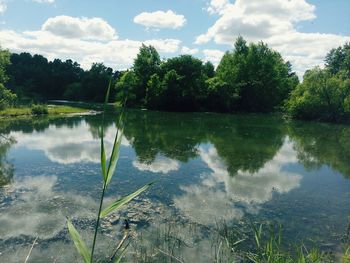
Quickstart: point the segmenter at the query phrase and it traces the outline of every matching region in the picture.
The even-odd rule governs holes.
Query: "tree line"
[[[205,62],[190,55],[182,55],[164,60],[161,60],[157,50],[151,46],[142,45],[130,69],[123,71],[115,71],[101,63],[94,63],[89,70],[83,70],[79,64],[70,60],[62,61],[58,59],[51,61],[40,55],[32,55],[28,53],[12,54],[5,50],[0,50],[0,93],[1,101],[5,101],[3,108],[13,104],[16,99],[61,99],[102,102],[110,79],[113,80],[111,102],[125,102],[128,107],[145,108],[154,110],[177,111],[253,112],[266,112],[281,111],[294,118],[337,121],[349,118],[350,112],[350,43],[332,50],[327,54],[324,68],[317,67],[306,71],[301,84],[290,63],[284,60],[280,53],[270,48],[263,42],[248,44],[242,37],[238,37],[232,50],[225,53],[216,69],[211,62]]]

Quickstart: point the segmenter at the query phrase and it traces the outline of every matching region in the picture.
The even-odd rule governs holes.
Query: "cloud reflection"
[[[2,239],[21,236],[37,236],[42,239],[52,238],[65,228],[65,217],[69,215],[72,219],[76,216],[90,218],[94,215],[90,212],[97,206],[96,202],[91,198],[87,196],[82,196],[69,192],[60,193],[55,191],[54,188],[58,180],[56,176],[37,176],[35,177],[25,177],[15,182],[7,188],[0,198],[1,203],[5,203],[4,208],[6,212],[0,213],[0,235]],[[10,201],[3,202],[5,199]]]
[[[157,156],[155,160],[151,163],[143,163],[138,160],[133,161],[133,166],[141,171],[149,171],[155,173],[161,173],[166,174],[172,171],[177,171],[180,167],[180,165],[178,161],[165,157]]]
[[[214,146],[210,145],[206,147],[203,146],[199,148],[199,155],[212,171],[202,175],[202,182],[196,185],[181,186],[184,194],[173,199],[176,206],[185,216],[198,223],[209,224],[215,223],[215,220],[222,219],[241,219],[246,212],[253,213],[258,211],[261,205],[271,200],[274,192],[282,194],[290,191],[295,188],[299,187],[301,176],[292,172],[288,172],[283,169],[286,165],[297,162],[296,155],[293,149],[293,146],[288,137],[281,148],[271,161],[267,162],[261,169],[254,173],[238,170],[237,174],[231,177],[227,170],[227,167],[218,155],[217,151]]]
[[[49,160],[61,164],[70,164],[84,162],[100,163],[100,142],[98,138],[94,138],[92,133],[89,130],[89,124],[83,121],[78,125],[73,128],[73,129],[66,126],[59,127],[52,125],[43,132],[34,132],[29,134],[21,132],[12,132],[11,134],[17,141],[16,147],[25,147],[32,150],[39,150],[43,151]],[[105,146],[107,157],[110,153],[111,152],[115,136],[117,129],[113,126],[105,129]],[[123,136],[122,143],[123,145],[128,146],[129,144],[128,140]]]

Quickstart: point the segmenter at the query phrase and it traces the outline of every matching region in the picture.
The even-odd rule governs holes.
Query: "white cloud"
[[[33,0],[34,2],[41,3],[51,4],[55,2],[55,0]]]
[[[204,51],[203,49],[204,59],[206,61],[210,61],[216,66],[220,63],[221,59],[224,54],[224,52],[220,50],[209,49],[205,49]]]
[[[228,4],[229,6],[229,0],[211,0],[208,6],[207,10],[210,14],[214,14],[219,13],[225,9]]]
[[[172,171],[177,171],[180,167],[180,165],[178,161],[169,158],[157,156],[155,160],[151,163],[150,164],[144,163],[142,163],[137,160],[133,161],[133,166],[139,170],[142,171],[149,171],[155,173],[161,173],[166,174]]]
[[[11,30],[0,30],[1,47],[7,48],[12,52],[29,52],[44,55],[50,60],[55,58],[75,60],[81,64],[83,68],[88,69],[93,62],[102,62],[115,69],[125,69],[130,67],[140,48],[143,42],[147,45],[154,45],[160,53],[173,53],[178,51],[182,41],[175,39],[152,39],[144,41],[132,40],[127,39],[123,40],[115,39],[116,35],[114,29],[104,22],[103,20],[74,18],[68,19],[60,17],[49,19],[43,25],[41,30],[33,31],[18,32]],[[59,27],[57,26],[64,24],[64,20],[75,28],[79,28],[77,32],[71,31],[67,26]],[[93,25],[93,28],[86,28],[87,25]],[[99,28],[105,31],[97,32]],[[78,39],[76,34],[78,34],[82,37]]]
[[[192,49],[186,46],[183,46],[181,50],[181,53],[184,54],[193,55],[199,52],[199,49],[196,48]]]
[[[176,39],[155,39],[151,40],[147,40],[142,42],[147,45],[151,45],[155,47],[156,48],[158,52],[169,53],[173,53],[177,52],[181,43],[181,41]]]
[[[306,0],[268,0],[264,1],[256,0],[238,0],[233,3],[227,0],[211,0],[207,9],[210,14],[216,14],[220,16],[215,23],[208,29],[206,33],[197,36],[195,43],[199,44],[203,44],[212,40],[219,44],[227,44],[232,45],[237,37],[241,35],[250,42],[256,42],[262,40],[278,51],[293,64],[295,70],[300,76],[308,68],[318,65],[323,65],[323,58],[330,49],[341,45],[350,40],[350,36],[341,36],[332,34],[310,33],[305,33],[299,32],[296,28],[297,23],[302,21],[316,19],[315,6],[306,2]]]
[[[116,39],[117,37],[115,29],[110,26],[106,21],[100,18],[87,18],[83,17],[81,18],[66,16],[57,16],[48,19],[42,26],[42,31],[46,31],[58,36],[61,36],[67,38],[85,39],[102,40],[107,40]]]
[[[0,0],[0,14],[4,13],[6,11],[7,7],[6,3],[4,2],[6,1]]]
[[[182,15],[177,14],[171,10],[166,11],[168,12],[161,11],[149,12],[143,12],[136,16],[135,15],[134,21],[135,23],[140,24],[148,28],[169,28],[176,29],[181,27],[185,25],[186,21],[185,17]]]
[[[299,186],[301,178],[299,174],[283,171],[283,167],[292,163],[297,163],[296,154],[293,149],[293,145],[287,137],[284,144],[271,161],[267,162],[261,169],[254,173],[239,170],[236,175],[232,176],[228,173],[227,167],[221,159],[213,146],[208,148],[200,147],[199,154],[204,162],[208,165],[212,172],[202,175],[202,182],[196,185],[191,185],[181,186],[184,194],[174,198],[174,204],[183,214],[193,221],[203,224],[212,224],[221,219],[241,219],[245,213],[254,213],[259,210],[261,205],[271,200],[274,192],[282,194],[287,193]]]

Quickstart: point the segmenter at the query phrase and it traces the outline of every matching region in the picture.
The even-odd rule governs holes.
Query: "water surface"
[[[132,226],[136,240],[143,239],[142,246],[157,248],[161,229],[170,224],[175,228],[176,235],[185,245],[178,254],[186,262],[212,262],[214,242],[207,232],[221,222],[239,226],[248,225],[252,222],[269,222],[283,225],[285,238],[290,242],[305,241],[315,242],[325,250],[340,250],[342,238],[346,231],[350,213],[350,126],[297,122],[287,123],[275,116],[263,115],[235,115],[192,113],[163,113],[143,111],[128,111],[118,167],[107,194],[107,202],[126,194],[155,179],[158,184],[127,207],[126,212],[114,215],[103,221],[103,229],[98,253],[105,254],[114,248],[120,236],[123,219],[128,218]],[[34,239],[38,236],[38,243],[34,248],[29,262],[81,262],[69,238],[65,227],[66,217],[71,218],[86,240],[91,243],[92,225],[97,207],[101,186],[99,155],[99,128],[101,124],[101,115],[52,119],[42,118],[0,122],[1,133],[10,140],[2,138],[0,148],[0,262],[23,262]],[[107,156],[111,149],[116,129],[116,117],[111,114],[105,120],[105,130]],[[128,250],[131,254],[130,259],[137,254],[138,243]]]

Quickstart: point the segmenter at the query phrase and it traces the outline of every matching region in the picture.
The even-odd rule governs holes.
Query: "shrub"
[[[34,115],[41,115],[48,114],[48,109],[46,105],[42,105],[38,104],[36,105],[32,105],[31,109],[31,113]]]

